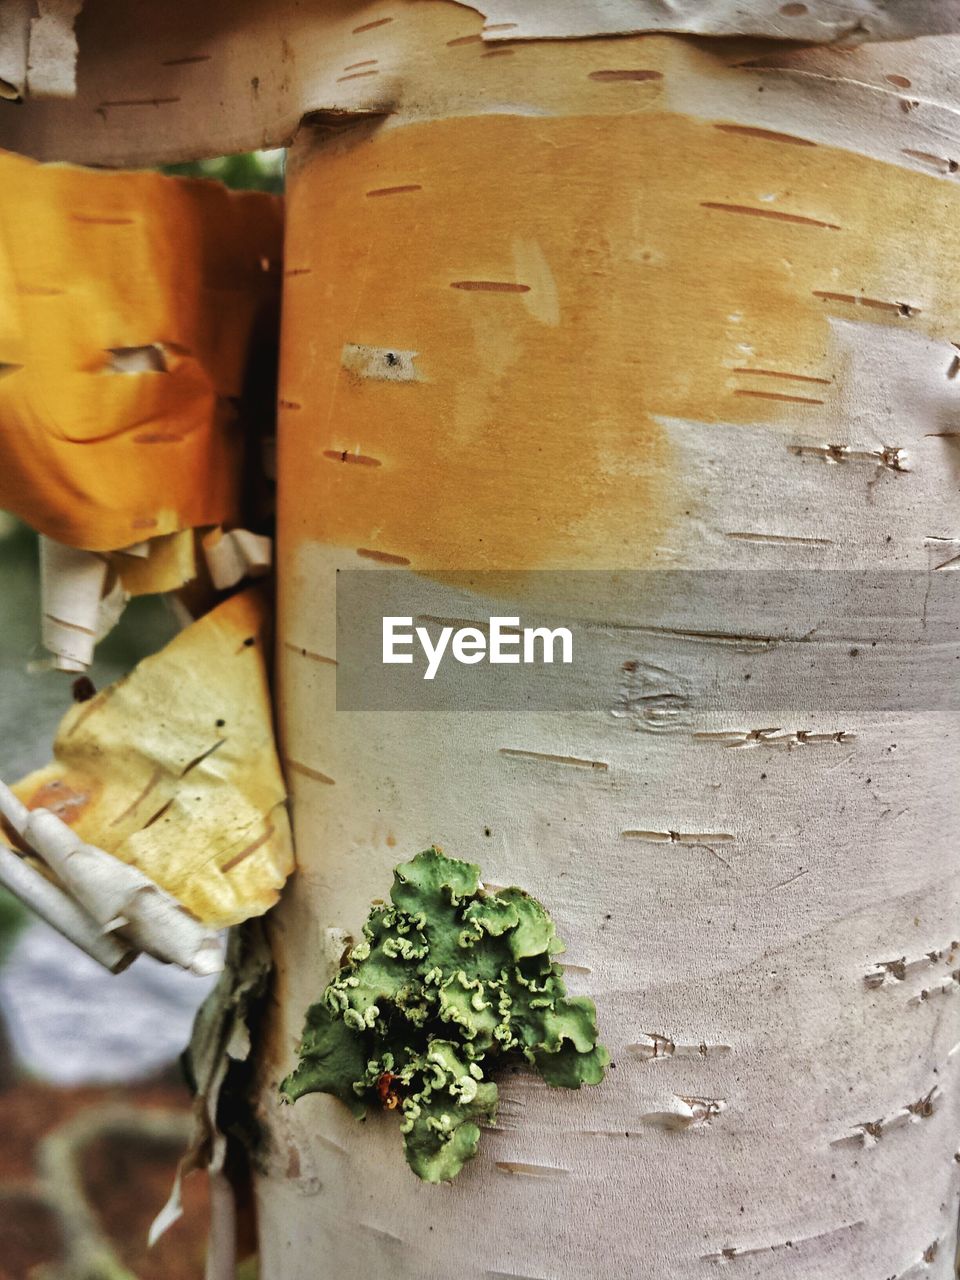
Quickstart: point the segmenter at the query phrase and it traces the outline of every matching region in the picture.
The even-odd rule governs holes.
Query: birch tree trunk
[[[482,47],[471,23],[444,9],[426,29],[423,57],[451,69],[434,100],[343,132],[326,119],[298,139],[290,163],[281,413],[280,710],[300,869],[272,923],[278,997],[262,1059],[261,1109],[271,1151],[258,1185],[264,1280],[375,1277],[710,1277],[720,1265],[742,1278],[952,1276],[957,1214],[957,727],[947,684],[931,697],[927,664],[949,633],[922,616],[922,592],[960,551],[957,498],[957,114],[947,75],[955,41],[836,51],[649,37]],[[304,1011],[328,979],[339,928],[356,933],[398,860],[433,842],[543,899],[568,945],[568,986],[594,995],[615,1066],[601,1087],[566,1096],[523,1074],[503,1084],[502,1120],[452,1187],[423,1186],[406,1170],[393,1116],[357,1123],[326,1095],[280,1109],[275,1084],[292,1065]],[[557,574],[554,601],[602,637],[606,658],[592,673],[598,713],[336,711],[335,575],[362,566],[407,566],[426,614],[450,616],[452,589],[437,570],[631,569],[774,570],[760,632],[693,573],[673,578],[657,626],[624,584],[587,608]],[[872,617],[841,606],[856,570],[884,570]],[[869,657],[877,701],[851,709],[843,680]],[[512,574],[499,599],[504,615],[529,611],[528,577]],[[765,680],[764,718],[748,718],[735,683]],[[342,74],[374,76],[373,48],[359,36]],[[817,601],[801,598],[797,570],[819,570]],[[376,363],[393,351],[403,377]]]

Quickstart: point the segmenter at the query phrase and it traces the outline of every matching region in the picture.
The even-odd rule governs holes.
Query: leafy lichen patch
[[[567,996],[560,965],[552,958],[563,949],[546,908],[516,886],[491,893],[482,886],[478,866],[449,858],[434,846],[396,868],[390,903],[374,903],[359,943],[352,947],[319,1001],[308,1009],[297,1068],[281,1083],[281,1096],[291,1102],[309,1092],[329,1092],[362,1117],[370,1104],[399,1110],[407,1160],[414,1172],[426,1182],[450,1181],[477,1151],[481,1123],[495,1121],[498,1092],[491,1072],[512,1061],[533,1066],[550,1085],[573,1088],[601,1082],[610,1057],[599,1041],[595,1006],[589,998]]]

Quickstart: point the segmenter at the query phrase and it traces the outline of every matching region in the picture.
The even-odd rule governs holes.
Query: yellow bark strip
[[[114,550],[148,538],[237,518],[242,434],[235,422],[254,327],[264,311],[275,305],[280,253],[280,205],[275,199],[257,194],[231,194],[217,184],[168,178],[148,173],[108,173],[41,164],[0,153],[0,388],[0,504],[56,540],[93,550]]]
[[[352,549],[360,557],[422,569],[635,566],[655,562],[657,545],[690,501],[658,418],[750,424],[786,439],[801,438],[831,444],[845,371],[830,348],[831,318],[890,326],[948,341],[960,334],[958,193],[938,179],[858,155],[659,111],[640,116],[553,118],[501,115],[410,124],[336,146],[319,144],[297,167],[291,200],[281,403],[281,471],[289,554],[302,537]],[[386,380],[343,367],[345,343],[416,353],[417,380]],[[878,446],[895,447],[896,423],[877,422]],[[647,92],[649,85],[604,80],[607,93]]]
[[[269,909],[293,866],[284,787],[274,746],[266,666],[268,618],[265,600],[254,590],[238,594],[186,629],[160,652],[144,660],[130,675],[67,713],[54,743],[54,762],[23,780],[15,790],[26,805],[51,809],[87,841],[141,869],[206,923],[224,927]]]

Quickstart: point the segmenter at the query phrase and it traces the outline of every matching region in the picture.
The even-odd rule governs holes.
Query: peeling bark
[[[285,792],[274,745],[267,672],[269,628],[265,599],[253,588],[230,598],[184,630],[161,651],[143,660],[126,678],[70,708],[54,743],[54,762],[20,781],[15,791],[28,810],[47,810],[42,833],[59,820],[68,825],[56,837],[56,874],[67,876],[75,868],[71,890],[80,900],[88,889],[96,898],[84,904],[105,925],[124,908],[105,909],[128,877],[144,876],[186,909],[186,931],[219,929],[263,913],[273,904],[293,865]],[[171,918],[160,929],[172,946],[176,932]],[[112,874],[103,873],[102,860],[120,859]],[[28,813],[24,822],[38,824],[40,816]]]
[[[463,4],[442,0],[328,0],[322,5],[301,5],[292,0],[210,0],[185,23],[180,0],[101,0],[84,11],[76,97],[64,102],[27,100],[18,111],[0,114],[0,144],[33,156],[111,165],[154,164],[288,144],[305,118],[331,131],[400,112],[405,118],[481,114],[503,92],[511,109],[569,112],[569,86],[558,77],[552,95],[513,72],[558,39],[593,37],[592,49],[613,55],[587,70],[597,85],[635,86],[658,79],[643,59],[637,66],[617,56],[629,47],[616,37],[639,32],[686,33],[701,39],[722,36],[732,56],[766,67],[768,85],[779,80],[770,65],[800,63],[799,76],[824,75],[849,85],[863,110],[863,87],[873,89],[873,134],[887,131],[883,97],[898,111],[900,99],[923,119],[935,115],[940,95],[930,81],[943,81],[948,99],[956,61],[952,42],[929,37],[960,35],[959,0],[808,0],[801,4],[771,0],[492,0]],[[796,114],[781,115],[768,96],[735,123],[793,134]],[[936,130],[917,146],[919,168],[946,163]],[[847,53],[862,42],[896,42],[919,36],[912,45],[877,43],[858,47],[858,72],[851,77]],[[847,105],[825,122],[837,139],[845,138]],[[12,85],[18,84],[16,38],[10,42]],[[692,94],[704,106],[709,89],[702,84]],[[0,77],[7,46],[0,27]],[[373,190],[408,184],[376,181]]]
[[[208,4],[186,31],[179,4],[92,6],[74,103],[30,103],[0,122],[8,146],[103,164],[154,162],[292,141],[280,417],[280,720],[301,868],[269,926],[278,982],[258,1063],[259,1199],[263,1280],[315,1280],[318,1261],[343,1280],[503,1278],[712,1277],[718,1266],[764,1280],[950,1276],[957,1227],[957,1016],[956,715],[918,697],[914,669],[937,643],[926,608],[890,589],[851,633],[804,624],[806,603],[784,585],[760,619],[691,592],[651,623],[613,586],[604,598],[553,595],[609,644],[591,679],[603,712],[476,716],[336,711],[335,574],[343,568],[410,571],[428,619],[483,618],[488,603],[447,571],[501,570],[501,612],[542,605],[517,569],[810,569],[935,573],[956,563],[959,129],[956,4],[737,4],[608,4],[446,3]],[[302,1016],[397,859],[435,841],[541,896],[569,944],[569,985],[588,984],[617,1068],[597,1091],[564,1104],[535,1078],[512,1077],[481,1156],[442,1197],[409,1177],[387,1127],[371,1119],[363,1131],[328,1097],[280,1110],[275,1087],[294,1063]],[[871,710],[802,698],[786,673],[799,652],[825,687],[874,645],[900,709]],[[718,653],[769,683],[763,717],[745,714],[709,677]]]
[[[147,540],[167,539],[164,563],[169,569],[174,536],[198,527],[238,521],[245,437],[241,419],[245,378],[255,358],[260,326],[276,314],[280,267],[281,203],[273,197],[152,173],[110,173],[61,165],[40,166],[20,156],[0,153],[0,176],[15,196],[0,203],[0,502],[55,542],[81,551],[118,552]],[[89,657],[53,621],[52,650],[79,670]],[[60,621],[96,631],[89,609],[99,598],[95,588],[86,592],[80,616]],[[139,576],[159,577],[154,565]],[[104,562],[88,556],[88,569]]]

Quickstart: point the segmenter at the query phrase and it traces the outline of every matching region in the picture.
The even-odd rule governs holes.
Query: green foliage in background
[[[370,1103],[400,1109],[407,1161],[425,1182],[450,1181],[477,1151],[481,1123],[495,1121],[498,1091],[490,1072],[512,1062],[532,1066],[550,1085],[573,1088],[601,1082],[610,1057],[599,1042],[595,1007],[591,999],[567,996],[561,968],[552,957],[563,950],[546,909],[516,886],[490,893],[481,886],[478,866],[449,858],[433,847],[396,868],[390,904],[374,903],[360,941],[350,949],[337,975],[307,1014],[297,1069],[281,1083],[281,1095],[291,1102],[309,1092],[332,1093],[362,1118]]]
[[[18,900],[4,889],[0,889],[0,962],[5,958],[17,934],[27,919],[27,913]]]
[[[245,153],[179,164],[164,166],[162,171],[170,175],[207,178],[217,180],[232,188],[263,191],[277,194],[283,191],[283,151],[278,149]]]

